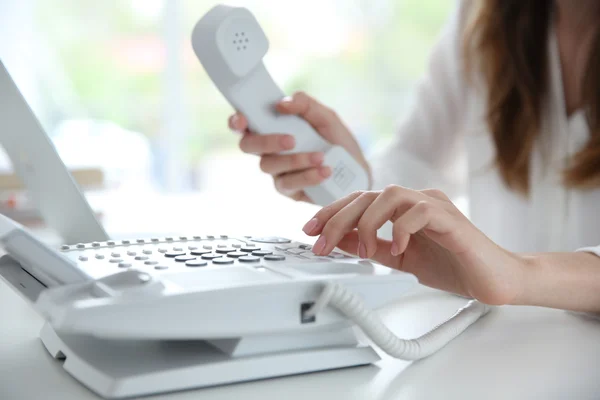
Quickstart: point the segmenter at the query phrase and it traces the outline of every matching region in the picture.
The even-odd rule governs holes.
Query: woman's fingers
[[[284,134],[278,134],[260,135],[252,133],[246,133],[240,141],[239,146],[242,151],[246,153],[261,155],[264,154],[272,154],[287,150],[292,150],[295,146],[295,139],[293,136]]]
[[[442,191],[437,189],[424,189],[426,190],[421,190],[420,192],[430,197],[436,198],[436,199],[449,202],[451,201],[449,197]]]
[[[406,237],[423,230],[427,236],[445,248],[455,253],[463,251],[469,246],[469,238],[461,234],[463,232],[464,222],[448,212],[439,205],[431,201],[424,200],[419,202],[401,216],[394,222],[393,231],[393,240],[396,246],[392,246],[392,254],[397,255],[403,253],[406,249],[407,244]]]
[[[298,191],[310,186],[318,185],[330,176],[332,172],[330,167],[321,166],[319,167],[310,168],[302,171],[292,172],[279,175],[274,178],[275,187],[281,192],[286,193]]]
[[[303,153],[279,155],[280,154],[265,155],[261,158],[260,167],[263,172],[273,175],[277,175],[294,171],[304,170],[313,167],[318,167],[324,162],[324,154],[321,152],[315,152],[313,153]]]
[[[289,114],[301,116],[318,131],[326,130],[332,126],[338,119],[337,115],[333,111],[310,96],[303,92],[297,92],[293,96],[284,98],[276,106],[277,111],[283,114]]]
[[[312,200],[308,197],[304,191],[300,190],[288,194],[288,197],[296,201],[304,201],[302,202],[312,203]]]
[[[341,250],[354,255],[358,255],[358,247],[359,239],[358,234],[356,230],[346,233],[339,242],[337,247]]]
[[[395,186],[389,186],[376,198],[368,209],[366,209],[358,222],[357,226],[361,242],[360,245],[364,252],[362,256],[368,258],[372,257],[377,248],[377,231],[389,220],[393,221],[400,215],[416,203],[422,200],[425,196],[419,192],[394,185]]]
[[[336,214],[342,209],[353,201],[363,193],[366,192],[354,192],[349,195],[337,200],[318,211],[312,219],[303,227],[303,231],[308,235],[313,236],[320,234],[326,223]]]
[[[393,268],[399,269],[401,266],[401,258],[392,256],[391,252],[392,242],[384,239],[377,239],[377,249],[375,253],[371,258],[373,260],[383,265]],[[354,255],[358,255],[357,251],[359,242],[359,236],[357,231],[353,230],[342,237],[342,238],[338,243],[337,247],[343,251],[347,252]]]
[[[317,130],[330,128],[334,124],[339,121],[337,114],[331,109],[322,104],[304,92],[297,92],[292,96],[284,98],[275,105],[276,111],[282,114],[293,115],[297,115],[303,118]],[[237,112],[229,118],[228,124],[230,129],[240,132],[245,132],[248,128],[248,119],[242,114]]]
[[[313,247],[313,253],[320,255],[329,254],[345,234],[357,228],[360,239],[357,245],[357,252],[360,257],[371,258],[377,252],[377,230],[387,221],[394,218],[398,211],[410,208],[413,204],[427,197],[417,192],[396,186],[390,186],[382,192],[375,191],[357,192],[335,202],[319,211],[311,221],[304,228],[306,234],[315,235],[320,233],[320,237]]]
[[[242,133],[247,131],[248,129],[248,122],[246,118],[240,113],[235,113],[229,118],[228,123],[230,129],[234,131]]]
[[[334,249],[345,234],[353,230],[357,225],[359,220],[367,208],[369,208],[373,202],[377,198],[378,192],[364,192],[356,197],[327,220],[323,218],[317,218],[324,223],[320,237],[313,247],[313,252],[318,255],[327,255]],[[360,257],[367,258],[366,252],[364,246],[358,244],[358,253]]]
[[[393,234],[393,238],[391,247],[390,251],[392,256],[396,256],[404,253],[410,241],[411,235],[404,232]]]
[[[379,247],[382,243],[386,244],[385,251],[396,257],[403,253],[409,244],[411,236],[422,230],[428,236],[442,246],[453,252],[459,252],[468,247],[470,238],[465,236],[467,221],[455,208],[443,192],[429,190],[420,192],[398,186],[391,186],[380,192],[356,192],[325,207],[316,214],[314,218],[305,225],[304,232],[310,235],[321,235],[313,247],[313,252],[318,255],[327,255],[337,246],[344,246],[344,250],[348,251],[347,245],[356,245],[356,249],[351,251],[363,258],[382,257]],[[386,243],[377,238],[377,232],[386,221],[393,221],[393,241]],[[347,236],[356,229],[356,236]],[[349,241],[356,239],[356,243]]]

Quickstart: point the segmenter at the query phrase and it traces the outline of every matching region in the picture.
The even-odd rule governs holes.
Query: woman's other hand
[[[329,177],[332,172],[330,167],[323,165],[324,154],[320,152],[289,154],[277,154],[281,152],[293,149],[295,145],[294,136],[276,133],[265,135],[259,135],[249,131],[247,119],[241,113],[236,113],[229,118],[229,128],[243,134],[239,144],[241,150],[247,153],[261,156],[260,166],[261,170],[271,175],[277,190],[284,195],[293,199],[310,202],[304,191],[304,187],[318,185]],[[323,105],[305,93],[299,92],[290,97],[285,98],[276,105],[276,109],[280,114],[297,115],[304,119],[325,139],[332,144],[344,147],[364,167],[369,170],[368,164],[355,138],[334,111]]]

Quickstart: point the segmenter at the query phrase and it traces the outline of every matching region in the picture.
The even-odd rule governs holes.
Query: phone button
[[[290,243],[291,241],[292,240],[280,237],[259,237],[257,238],[253,237],[249,240],[256,242],[263,243]]]

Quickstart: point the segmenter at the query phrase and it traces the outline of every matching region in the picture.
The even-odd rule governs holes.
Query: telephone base
[[[48,351],[55,359],[64,359],[63,368],[83,385],[100,396],[109,399],[133,397],[270,378],[370,364],[379,360],[377,353],[367,346],[345,344],[239,356],[232,356],[205,341],[140,341],[108,340],[91,337],[56,333],[47,322],[40,332],[40,338]]]

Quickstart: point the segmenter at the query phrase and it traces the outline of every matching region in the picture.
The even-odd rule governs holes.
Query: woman
[[[373,188],[386,188],[353,194],[322,209],[303,228],[308,235],[319,236],[312,251],[325,256],[335,247],[415,274],[423,284],[475,298],[489,304],[527,304],[590,312],[600,312],[600,161],[600,0],[499,0],[473,1],[463,0],[451,18],[431,56],[429,71],[419,87],[415,107],[392,143],[372,167]],[[321,182],[331,174],[321,154],[280,155],[276,152],[294,147],[293,138],[279,134],[260,136],[248,132],[245,117],[236,113],[229,122],[231,128],[245,133],[239,145],[243,151],[261,155],[261,169],[272,175],[278,191],[294,199],[308,201],[301,189]],[[334,112],[301,92],[277,105],[278,112],[301,115],[330,142],[346,147],[366,168],[370,167],[350,132]],[[448,198],[464,192],[469,198],[469,219],[462,214]],[[377,237],[377,230],[387,221],[394,223],[391,242]]]

